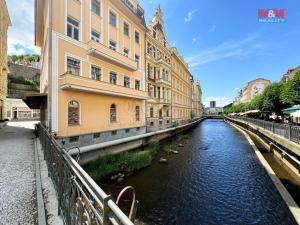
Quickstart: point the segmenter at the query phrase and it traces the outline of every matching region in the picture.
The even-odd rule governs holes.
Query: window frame
[[[109,76],[110,74],[109,79],[109,83],[115,85],[117,85],[117,73],[112,71],[110,71]],[[111,76],[114,75],[115,75],[115,80],[114,78],[115,82],[112,82]]]
[[[109,25],[113,27],[117,28],[117,22],[118,24],[117,19],[117,13],[115,12],[111,9],[109,9],[109,15],[108,13],[109,19]],[[114,15],[115,16],[115,20],[114,24],[112,24],[111,17],[111,15]]]
[[[96,15],[100,17],[101,15],[101,1],[99,0],[91,0],[91,12]],[[93,11],[93,3],[96,2],[99,4],[99,15],[97,12]]]
[[[109,119],[110,123],[117,123],[117,105],[114,103],[110,105],[109,112]],[[112,115],[112,110],[115,110],[114,114],[116,115]]]
[[[141,121],[140,110],[141,112],[140,107],[141,106],[136,105],[135,108],[135,120],[136,122],[140,122]]]
[[[141,81],[137,79],[135,79],[135,90],[141,90]],[[138,84],[139,85],[137,85],[137,84]],[[138,89],[137,87],[138,86]]]
[[[123,24],[123,34],[128,37],[130,37],[130,24],[126,21],[124,19]],[[126,26],[124,25],[127,25],[128,31],[127,30],[128,33],[125,32],[125,28]]]
[[[109,41],[109,49],[114,50],[112,51],[117,51],[117,42],[111,39]],[[114,43],[116,45],[114,47],[110,44]]]
[[[91,40],[92,40],[98,43],[101,43],[101,33],[95,30],[96,29],[91,29]],[[94,35],[92,34],[95,33],[98,35],[100,36],[98,37],[97,37]]]
[[[140,31],[139,33],[136,29],[135,32],[135,42],[136,44],[140,44]],[[137,38],[138,38],[138,39],[137,40]]]
[[[126,57],[129,57],[129,52],[130,52],[128,48],[124,47],[123,51],[123,55]],[[125,53],[125,50],[127,50],[127,53]]]
[[[82,66],[81,60],[76,58],[72,56],[67,55],[66,58],[66,63],[65,61],[66,65],[66,73],[76,76],[81,76],[81,72]],[[68,60],[78,61],[79,63],[79,68],[77,68],[78,70],[78,74],[74,73],[73,74],[71,70],[67,69],[69,68]],[[69,72],[71,71],[71,73]]]
[[[124,76],[124,87],[129,88],[130,88],[130,77],[128,76]]]
[[[101,67],[94,64],[91,64],[90,71],[90,78],[93,79],[91,80],[102,81],[102,68]],[[94,79],[97,77],[93,78],[95,77],[92,77],[96,75],[93,75],[93,67],[100,70],[100,76],[99,74],[100,78],[101,79]]]
[[[67,107],[67,123],[68,127],[80,126],[81,124],[81,106],[79,101],[77,100],[70,100],[69,102],[68,100]],[[76,102],[78,104],[77,111],[78,109],[77,115],[78,113],[77,123],[70,123],[70,110],[69,112],[70,107],[70,103],[73,103],[71,102]]]
[[[75,40],[80,41],[80,21],[69,15],[67,15],[66,28],[66,35],[71,38]],[[78,39],[75,38],[74,33],[75,35],[74,31],[76,28],[78,33],[77,36],[78,34]],[[69,28],[68,30],[69,26],[71,26],[72,30],[71,28],[71,35],[69,35]],[[78,26],[71,22],[70,20],[74,20],[73,21],[78,23]]]

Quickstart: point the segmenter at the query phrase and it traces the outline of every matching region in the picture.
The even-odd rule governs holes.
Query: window
[[[101,79],[101,68],[97,66],[93,65],[91,67],[91,77],[92,79],[100,81]]]
[[[163,123],[163,121],[159,121],[159,125],[162,125]]]
[[[80,76],[80,60],[75,59],[71,57],[67,57],[67,73],[70,73],[71,74]]]
[[[79,138],[78,136],[73,136],[75,137],[70,137],[69,142],[71,143],[78,142]]]
[[[125,48],[124,49],[123,53],[124,55],[124,56],[128,57],[129,55],[129,49]]]
[[[79,40],[79,21],[76,21],[78,20],[71,18],[73,17],[68,16],[67,19],[67,36],[68,36],[76,40]]]
[[[126,76],[124,78],[124,87],[126,87],[130,88],[130,78]]]
[[[110,107],[110,122],[113,123],[117,122],[116,107],[115,103],[114,105],[113,103]]]
[[[154,122],[150,122],[150,126],[154,126]]]
[[[91,11],[97,15],[100,16],[100,2],[97,0],[92,0]]]
[[[113,131],[112,130],[111,135],[115,136],[113,135],[117,135],[117,131]]]
[[[68,125],[70,126],[79,125],[79,103],[77,101],[73,100],[68,103]]]
[[[140,131],[140,127],[138,127],[137,126],[136,131]]]
[[[109,48],[113,50],[114,51],[116,51],[116,47],[117,45],[115,41],[110,40],[109,44]]]
[[[135,31],[135,41],[138,45],[140,42],[140,36],[139,32]]]
[[[126,129],[125,132],[125,133],[129,133],[130,131],[130,129]]]
[[[153,107],[150,107],[150,117],[154,117]]]
[[[140,80],[135,80],[135,88],[136,90],[140,90]]]
[[[114,72],[110,72],[110,83],[112,84],[116,84],[117,82],[117,74]]]
[[[92,30],[91,33],[91,39],[99,43],[100,41],[100,33],[94,30]]]
[[[93,138],[95,139],[100,138],[100,133],[94,133]]]
[[[129,36],[129,25],[126,21],[125,23],[124,21],[123,30],[124,35]]]
[[[110,11],[109,14],[109,22],[111,26],[116,27],[116,25],[117,21],[115,20],[117,20],[116,15],[114,12]]]
[[[135,108],[135,115],[136,121],[140,121],[140,108],[141,107],[137,106]]]
[[[137,64],[137,68],[139,68],[140,60],[140,59],[139,55],[135,55],[135,61]]]

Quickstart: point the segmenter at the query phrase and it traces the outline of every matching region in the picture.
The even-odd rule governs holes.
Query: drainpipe
[[[48,63],[48,67],[49,65],[48,72],[48,91],[47,110],[48,124],[49,130],[51,133],[52,129],[52,120],[51,116],[52,108],[51,104],[52,102],[52,26],[53,28],[52,19],[52,0],[49,0],[49,30],[48,28],[49,34],[49,49],[48,56],[49,54]]]

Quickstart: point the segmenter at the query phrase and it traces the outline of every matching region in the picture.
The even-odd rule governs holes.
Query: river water
[[[177,143],[183,143],[184,147],[179,148],[179,155],[166,155],[163,150],[151,166],[136,173],[117,186],[113,184],[106,185],[100,184],[106,191],[114,196],[123,187],[130,185],[135,188],[139,204],[137,218],[149,225],[214,225],[225,224],[232,225],[241,224],[282,225],[295,224],[293,217],[264,169],[258,160],[252,148],[242,134],[221,120],[205,120],[187,134],[189,138],[185,140],[178,139]],[[167,164],[158,164],[159,157],[165,157],[169,160]]]

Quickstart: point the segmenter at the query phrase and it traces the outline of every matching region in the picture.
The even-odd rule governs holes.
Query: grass
[[[175,152],[173,151],[178,151],[178,146],[176,142],[176,141],[173,140],[166,148],[165,151],[168,153]]]
[[[85,170],[90,174],[93,179],[99,180],[107,176],[112,175],[118,172],[129,173],[134,171],[139,170],[150,165],[155,155],[159,149],[159,142],[150,143],[144,151],[129,152],[121,154],[113,155],[106,155],[101,157],[85,166]]]

